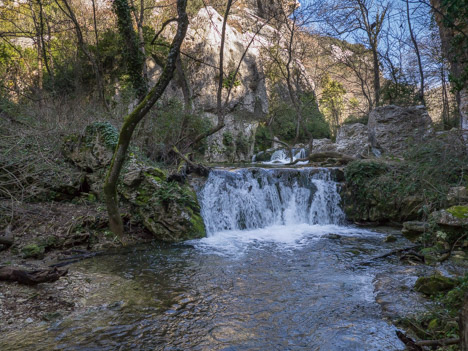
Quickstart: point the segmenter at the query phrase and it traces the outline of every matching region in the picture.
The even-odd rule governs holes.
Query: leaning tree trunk
[[[104,191],[106,199],[106,204],[109,217],[110,227],[113,233],[123,240],[123,225],[118,206],[117,185],[120,173],[124,163],[129,145],[134,131],[137,125],[149,111],[162,95],[173,76],[181,45],[185,37],[188,25],[188,17],[186,13],[187,0],[177,0],[178,24],[177,31],[170,48],[163,71],[156,84],[151,90],[131,113],[125,117],[123,125],[120,131],[119,138],[107,176],[104,187]]]

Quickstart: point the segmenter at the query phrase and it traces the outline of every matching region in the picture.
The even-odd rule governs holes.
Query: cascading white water
[[[276,169],[248,168],[233,170],[213,170],[210,174],[206,183],[198,195],[204,221],[209,236],[221,231],[257,229],[275,225],[318,224],[341,224],[344,220],[344,215],[339,205],[340,197],[337,191],[337,184],[333,181],[329,170],[316,168],[294,169]]]
[[[274,152],[271,156],[270,161],[265,161],[261,163],[268,164],[286,164],[291,162],[289,151],[285,149],[279,149]],[[295,161],[298,159],[302,159],[306,157],[306,151],[303,147],[298,149],[294,148],[291,151],[293,156],[293,160],[291,161]],[[309,162],[305,161],[301,161],[300,164],[306,164]],[[254,155],[254,157],[251,162],[255,162],[256,159]]]

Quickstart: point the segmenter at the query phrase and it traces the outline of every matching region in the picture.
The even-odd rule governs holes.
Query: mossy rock
[[[434,296],[444,292],[446,292],[456,287],[457,281],[451,278],[445,277],[441,275],[435,275],[428,277],[419,277],[415,284],[415,290],[424,294],[428,296]]]
[[[385,238],[384,242],[389,243],[396,242],[397,240],[397,238],[393,235],[389,235]]]
[[[37,244],[29,244],[21,249],[21,251],[23,258],[35,258],[39,259],[43,258],[45,251],[45,247]]]
[[[167,242],[179,242],[185,240],[204,237],[206,233],[204,224],[200,214],[200,208],[195,192],[187,185],[174,182],[166,182],[166,173],[156,168],[146,168],[140,175],[141,179],[137,182],[138,186],[122,186],[121,193],[127,201],[133,205],[133,211],[141,218],[141,222],[153,235],[156,239]]]
[[[455,217],[459,219],[463,219],[468,220],[468,206],[454,206],[446,210]]]

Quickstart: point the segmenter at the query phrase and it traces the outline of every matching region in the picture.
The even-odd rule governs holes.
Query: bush
[[[426,219],[431,212],[448,206],[446,196],[451,186],[467,185],[467,180],[465,175],[468,170],[468,157],[465,152],[464,142],[453,133],[446,133],[422,144],[416,145],[406,152],[404,160],[378,160],[374,161],[360,160],[349,164],[345,170],[347,189],[345,193],[345,202],[348,215],[354,220],[394,220],[399,221],[419,218]]]
[[[368,115],[360,115],[362,116],[356,115],[349,115],[343,122],[343,124],[348,124],[361,123],[365,125],[369,124],[368,123]]]
[[[152,115],[147,116],[143,122],[137,135],[135,142],[140,149],[151,161],[162,162],[171,161],[170,153],[173,146],[177,146],[180,152],[186,152],[191,141],[195,136],[208,130],[211,126],[209,119],[198,113],[191,113],[185,110],[183,105],[179,100],[172,99],[158,105],[156,116]],[[199,154],[203,154],[205,146],[204,141],[200,145],[196,145],[194,150]]]
[[[296,111],[291,104],[280,101],[276,101],[271,106],[269,115],[266,117],[266,121],[260,124],[256,134],[256,150],[264,150],[270,147],[273,136],[277,136],[281,140],[290,143],[294,140],[296,135],[297,115]],[[305,93],[300,99],[303,121],[298,140],[299,143],[309,143],[309,134],[314,138],[326,138],[330,137],[330,127],[324,116],[319,110],[314,93]],[[268,128],[266,125],[267,121],[271,121],[271,125]]]

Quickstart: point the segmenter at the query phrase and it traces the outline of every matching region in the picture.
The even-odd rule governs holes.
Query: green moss
[[[119,134],[117,130],[113,125],[108,122],[95,122],[86,127],[85,135],[86,137],[85,143],[87,147],[92,144],[92,140],[97,134],[101,137],[105,145],[110,149],[114,150],[117,145],[119,137]]]
[[[144,171],[144,175],[153,179],[157,181],[158,182],[165,181],[167,178],[167,174],[162,170],[158,168],[154,167],[147,169],[145,173]]]
[[[204,223],[202,218],[199,214],[192,213],[190,221],[192,225],[192,229],[190,235],[191,238],[201,238],[206,236],[206,231]]]
[[[467,219],[468,217],[468,206],[454,206],[450,208],[447,211],[455,217],[461,219]]]
[[[31,244],[22,248],[21,253],[22,251],[23,258],[42,258],[44,254],[45,250],[45,248],[44,247],[37,244]]]
[[[429,277],[419,277],[415,284],[415,290],[429,296],[434,296],[439,294],[439,293],[448,291],[454,288],[458,283],[453,279],[446,277],[437,274]]]

